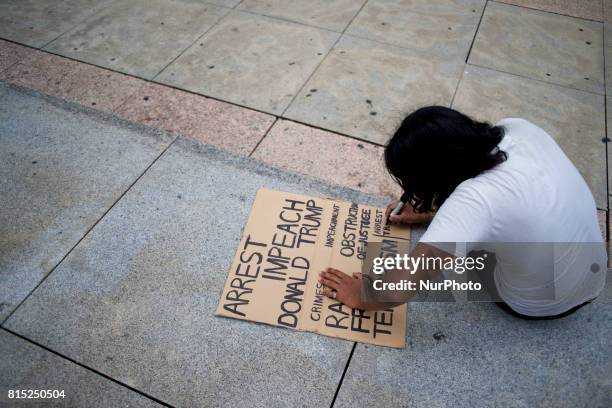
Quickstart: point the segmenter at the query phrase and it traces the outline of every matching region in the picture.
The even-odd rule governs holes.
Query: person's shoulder
[[[513,136],[515,135],[538,134],[550,136],[546,130],[528,120],[523,118],[518,118],[513,117],[502,119],[496,123],[496,126],[503,127],[505,135],[512,134]]]
[[[523,118],[513,117],[510,117],[499,120],[495,125],[496,126],[502,127],[508,130],[520,128],[533,128],[540,129],[539,127],[528,120]]]
[[[504,139],[507,135],[509,139],[516,140],[522,143],[534,144],[539,146],[549,144],[554,140],[550,134],[544,129],[524,118],[505,118],[496,123],[496,126],[502,127],[504,131]]]

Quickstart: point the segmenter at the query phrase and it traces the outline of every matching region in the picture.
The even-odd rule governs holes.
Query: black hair
[[[505,135],[503,127],[490,125],[489,123],[476,121],[457,111],[443,106],[431,106],[421,108],[410,114],[404,119],[386,147],[384,156],[387,169],[392,176],[400,185],[404,191],[402,201],[407,202],[419,213],[436,211],[460,183],[481,173],[506,160],[506,153],[496,148]]]

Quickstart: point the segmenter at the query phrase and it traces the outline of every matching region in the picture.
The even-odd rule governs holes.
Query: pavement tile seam
[[[272,165],[262,161],[217,148],[213,146],[195,141],[189,138],[179,136],[174,145],[180,148],[188,151],[192,151],[206,159],[215,160],[231,166],[240,166],[241,168],[259,175],[271,177],[272,176],[283,182],[294,182],[315,185],[328,197],[336,197],[339,195],[347,196],[347,200],[351,200],[371,205],[384,206],[388,204],[384,198],[357,190],[349,187],[336,184],[320,178]]]
[[[354,33],[348,33],[346,32],[354,20],[365,6],[368,3],[366,2],[343,31],[339,32],[319,27],[297,22],[290,20],[281,19],[277,17],[241,10],[239,11],[251,14],[263,16],[306,26],[338,33],[342,34],[338,39],[339,42],[342,38],[342,37],[347,36],[362,40],[368,41],[379,44],[409,51],[423,52],[421,50],[408,46],[399,45],[393,42],[388,42]],[[470,51],[478,33],[478,29],[482,20],[486,6],[485,6],[479,18],[479,21],[471,41],[470,47]],[[465,59],[466,62],[469,57],[469,52],[468,52]]]
[[[295,101],[298,96],[306,86],[311,79],[319,69],[334,49],[340,40],[344,36],[343,32],[335,41],[327,51],[326,53],[320,61],[308,76],[301,86],[293,96],[291,100],[280,114],[275,116],[282,118],[285,118],[286,113]]]
[[[274,116],[240,108],[234,105],[152,83],[148,83],[137,91],[121,108],[114,112],[118,116],[150,126],[159,128],[189,137],[201,142],[210,144],[222,149],[233,151],[246,156],[251,152],[266,132],[270,124],[275,120]]]
[[[218,6],[230,9],[234,9],[238,7],[242,2],[244,0],[204,0],[204,2],[211,5]],[[232,3],[235,1],[234,5]]]
[[[238,103],[225,100],[218,97],[202,94],[191,90],[168,84],[154,80],[147,80],[147,82],[168,88],[194,95],[199,97],[206,98],[216,101],[221,102],[235,106],[244,109],[264,114],[278,118],[282,118],[282,116],[267,112],[267,111],[253,107],[246,106]]]
[[[39,50],[38,49],[29,45],[17,42],[16,41],[0,37],[0,41],[6,42],[7,43],[12,46],[19,47],[23,50],[27,52],[31,52]],[[2,72],[6,71],[11,68],[17,63],[24,60],[28,56],[25,56],[11,65],[10,67],[5,68]]]
[[[250,156],[254,155],[253,154],[259,146],[264,139],[262,137],[248,155]],[[358,140],[361,142],[364,143],[364,141],[359,140],[359,139],[350,137],[350,136],[335,132],[332,132],[344,137],[348,137],[354,139],[354,140]],[[118,106],[123,106],[123,105],[129,98],[129,96],[124,99],[124,101]],[[376,146],[379,144],[365,142],[366,143],[371,144]],[[312,128],[317,128],[312,126],[310,126],[312,125],[304,124]],[[304,173],[308,174],[308,171],[304,171]],[[121,108],[117,108],[115,111],[116,114],[116,111]],[[298,172],[302,172],[301,170],[297,170]],[[84,65],[91,65],[89,64],[81,64]],[[266,132],[263,134],[267,134],[267,130]],[[194,94],[194,95],[198,95],[199,96],[198,94]],[[455,89],[455,93],[456,95],[456,91]],[[189,136],[185,135],[183,136],[187,136],[188,137]],[[292,171],[296,171],[295,169]],[[203,142],[206,143],[206,141]],[[283,167],[282,164],[281,167]],[[301,122],[296,122],[299,123]],[[321,129],[324,130],[326,129]]]
[[[73,0],[53,1],[27,1],[23,8],[6,1],[2,2],[2,9],[8,8],[7,15],[3,20],[7,22],[1,27],[0,31],[6,36],[14,40],[25,43],[35,48],[42,48],[66,33],[66,29],[71,29],[76,24],[104,9],[116,0],[83,0],[79,2],[80,6]]]
[[[9,83],[7,85],[27,95],[32,95],[42,98],[55,106],[68,110],[85,113],[89,117],[107,123],[112,123],[126,129],[140,132],[153,138],[167,138],[169,144],[187,146],[207,158],[218,158],[228,164],[239,165],[246,169],[258,174],[277,177],[282,181],[301,181],[315,183],[329,196],[337,196],[338,188],[352,199],[361,202],[374,205],[387,205],[386,201],[381,197],[356,190],[352,188],[333,183],[308,175],[277,167],[249,157],[218,148],[208,144],[196,141],[191,138],[127,120],[93,108],[42,93],[36,90]]]
[[[306,126],[314,130],[324,131],[328,133],[346,138],[356,142],[377,147],[385,147],[386,145],[374,141],[361,139],[361,138],[343,133],[338,131],[314,125],[296,119],[290,118],[286,118],[278,115],[277,119],[280,120],[291,122],[301,125]]]
[[[21,44],[15,44],[29,48],[37,52],[44,53],[68,60],[75,63],[96,68],[113,73],[140,80],[146,83],[151,83],[168,88],[170,88],[200,97],[206,98],[236,106],[240,108],[249,110],[275,117],[277,119],[283,119],[288,120],[308,126],[314,129],[323,130],[341,136],[353,139],[367,144],[371,144],[377,146],[383,146],[383,145],[372,141],[364,140],[354,136],[333,130],[328,129],[297,120],[293,119],[288,119],[281,115],[274,115],[258,109],[241,105],[233,102],[226,101],[217,97],[204,95],[196,92],[180,88],[153,80],[146,80],[135,75],[121,72],[91,63],[81,61],[46,50],[40,50]],[[137,91],[136,90],[125,97],[116,107],[112,109],[112,113],[119,111],[123,106]],[[43,93],[45,92],[32,88],[28,88]],[[12,65],[13,69],[18,62]],[[7,72],[11,69],[8,69],[2,72]],[[87,89],[82,92],[87,93]],[[21,86],[17,84],[15,86]],[[89,107],[87,105],[82,106]]]
[[[238,9],[252,12],[264,15],[276,16],[305,24],[329,29],[340,33],[345,31],[351,23],[361,11],[367,0],[336,0],[332,1],[324,0],[313,0],[309,2],[305,2],[302,0],[244,0],[238,8]]]
[[[601,97],[606,96],[602,93],[600,93],[573,87],[545,81],[537,78],[534,78],[523,75],[502,70],[495,68],[488,67],[470,62],[466,63],[466,70],[469,66],[473,66],[482,69],[493,71],[512,76],[528,80],[536,81],[544,84],[562,88],[569,89],[575,91],[582,92],[594,95]]]
[[[285,22],[295,24],[301,25],[307,27],[314,28],[335,33],[344,33],[345,29],[341,31],[338,31],[318,25],[312,24],[307,24],[303,22],[298,21],[287,18],[285,18],[275,15],[263,13],[245,9],[240,9],[234,8],[241,12],[252,15],[257,16],[265,17]]]
[[[287,120],[279,120],[251,157],[279,167],[321,178],[329,182],[344,185],[368,193],[387,198],[396,198],[399,193],[399,187],[389,175],[384,166],[383,151],[382,147],[364,143],[360,141],[339,136],[323,130],[316,130],[310,127]]]
[[[244,9],[238,9],[239,12],[268,18],[311,28],[314,28],[333,33],[341,34],[345,34],[348,28],[363,9],[366,6],[367,2],[365,2],[343,30],[339,31],[334,30],[317,25],[309,24],[273,15],[261,13]],[[355,34],[349,34],[354,37],[400,48],[410,50],[413,48],[406,46],[401,46],[394,43],[381,41],[379,40]],[[49,44],[67,33],[83,22],[82,20],[79,23],[41,47],[33,47],[37,49],[57,55],[61,55],[45,49]],[[185,50],[196,42],[209,31],[227,17],[227,14],[220,19],[204,33],[190,44]],[[221,8],[234,9],[242,3],[238,3],[235,7],[230,8],[212,3],[206,3],[211,4]],[[24,46],[29,46],[25,44],[15,42],[17,44]],[[14,42],[14,41],[2,38],[2,40]],[[97,12],[96,14],[104,10],[107,7]],[[88,17],[90,18],[96,15],[95,14]],[[132,75],[127,73],[121,72],[127,75]],[[63,56],[66,58],[71,58],[69,57]],[[104,67],[106,69],[110,69],[105,67]]]
[[[335,196],[342,195],[346,198],[363,202],[367,200],[376,205],[380,205],[380,199],[376,198],[348,189],[331,185],[312,178],[290,173],[281,169],[263,165],[256,161],[192,141],[188,139],[180,138],[174,145],[171,161],[180,161],[180,157],[191,157],[197,162],[215,162],[214,166],[223,168],[240,166],[241,172],[263,175],[269,174],[277,180],[293,184],[298,183],[306,188],[316,188],[318,196],[323,196],[331,195]],[[51,346],[76,359],[119,378],[124,378],[113,373],[108,369],[92,363],[80,356],[67,351],[57,346]],[[323,406],[328,405],[337,383],[341,370],[346,360],[346,355],[343,355],[337,371],[333,371],[338,374],[333,376],[333,383],[329,383],[331,391],[324,401]],[[48,342],[42,337],[33,337],[21,329],[14,329],[19,333],[35,339],[48,346],[53,343]],[[155,178],[149,179],[148,183],[153,183]],[[347,354],[352,345],[347,345]],[[165,394],[154,392],[153,395],[163,395]],[[127,196],[123,202],[129,201]],[[82,242],[81,248],[87,244]],[[47,288],[52,283],[46,283]],[[168,165],[168,157],[165,164]],[[138,191],[138,185],[134,188]],[[97,228],[102,229],[103,225]],[[192,406],[194,404],[184,404]],[[254,326],[250,323],[244,323]],[[33,302],[32,298],[29,303]],[[144,179],[141,183],[145,183]]]
[[[25,45],[15,43],[18,45],[29,49],[31,54],[13,64],[10,68],[0,72],[0,79],[12,83],[19,86],[23,86],[51,96],[60,97],[36,86],[27,86],[19,83],[19,77],[14,80],[9,78],[10,74],[14,72],[20,65],[26,68],[30,68],[41,69],[35,65],[43,59],[49,57],[55,58],[67,65],[70,63],[71,67],[64,67],[70,69],[74,75],[79,75],[84,70],[92,70],[92,73],[114,75],[118,75],[127,79],[141,81],[145,84],[147,81],[139,77],[103,67],[90,63],[81,61],[45,50],[41,50]],[[62,95],[62,99],[72,102],[78,103],[84,106],[88,106],[81,99],[89,93],[94,90],[94,86],[84,88],[78,92],[71,95]],[[63,81],[64,78],[55,78],[58,86],[58,90],[62,91],[65,87],[73,85],[73,78],[68,78],[68,81]],[[53,74],[45,73],[45,79],[49,80],[53,79]],[[132,93],[125,95],[124,99],[128,98],[138,89],[134,89]],[[123,100],[118,103],[116,107],[110,110],[111,112],[122,104]],[[87,85],[93,85],[88,82]],[[99,110],[105,110],[100,108]]]
[[[608,106],[610,102],[610,95],[606,95],[604,99],[604,130],[605,132],[604,137],[607,142],[605,145],[606,171],[605,173],[606,177],[606,235],[609,241],[610,235],[610,230],[609,226],[610,216],[610,197],[612,196],[612,192],[610,190],[610,183],[612,180],[610,180],[610,164],[609,160],[610,154],[610,138],[609,136],[612,131],[608,126],[608,122],[612,120],[608,115],[612,107]],[[605,63],[605,51],[604,54],[604,78],[606,78],[605,71],[606,64]],[[608,86],[604,86],[604,90],[605,92]]]
[[[460,85],[462,82],[466,71],[469,65],[466,61],[466,65],[464,70],[462,71],[458,81],[454,92],[450,102],[449,107],[452,107],[454,103],[456,97],[458,93],[460,86]]]
[[[431,52],[404,48],[364,39],[344,34],[324,62],[314,74],[285,113],[283,117],[327,129],[382,145],[386,143],[406,114],[424,105],[441,105],[448,106],[465,63],[463,52],[443,61],[433,57]]]
[[[107,68],[99,67],[93,64],[86,63],[45,51],[34,50],[37,52],[50,54],[69,61],[85,66],[90,66],[102,70],[115,73],[118,75],[126,75],[127,77],[140,79],[132,75],[120,73]],[[304,123],[301,124],[315,129],[324,130],[338,135],[344,137],[355,140],[361,143],[374,145],[375,146],[379,146],[378,144],[356,138],[349,135],[331,131]],[[131,93],[123,98],[111,112],[115,114],[127,103],[134,94],[138,92],[138,88]],[[250,157],[254,153],[273,126],[280,117],[275,116],[269,127],[255,146],[248,155]],[[175,89],[178,91],[184,92],[203,98],[209,98],[199,94],[192,92],[183,90],[162,84],[158,85]],[[210,98],[211,99],[224,103],[229,103],[216,98]],[[89,90],[85,89],[79,95],[86,94]],[[158,84],[156,81],[144,81],[144,83],[148,82]],[[252,110],[260,112],[254,109],[244,107],[242,108]],[[80,104],[86,107],[91,108],[87,105]],[[162,131],[164,130],[158,127],[158,130]],[[75,99],[79,99],[78,94]],[[71,101],[74,102],[79,103],[79,101]],[[183,135],[185,137],[189,136]]]
[[[274,117],[278,118],[282,118],[281,116],[270,113],[263,110],[252,107],[250,107],[233,102],[227,101],[215,96],[210,96],[186,89],[153,80],[146,80],[146,82],[183,92],[192,95],[203,98],[205,98],[235,106],[239,108],[248,110]],[[119,107],[114,111],[118,111],[120,107]],[[140,79],[142,78],[134,77]]]
[[[274,119],[261,137],[257,143],[249,153],[247,157],[251,158],[255,152],[259,147],[264,140],[268,135],[273,128],[275,124],[279,121],[279,117],[274,116]]]
[[[278,116],[278,119],[282,119],[282,120],[294,122],[311,128],[316,130],[320,130],[350,139],[351,139],[360,143],[364,143],[370,145],[384,147],[387,145],[371,140],[367,140],[359,138],[359,137],[340,132],[339,130],[329,129],[302,121],[297,119],[282,116]]]
[[[42,93],[36,90],[9,83],[8,86],[17,90],[27,95],[35,96],[40,98],[54,106],[71,111],[77,111],[86,115],[90,118],[106,123],[112,122],[126,129],[140,132],[153,138],[166,138],[168,143],[158,156],[153,159],[147,166],[113,202],[93,223],[76,242],[49,271],[38,282],[34,287],[5,318],[0,324],[0,327],[4,327],[4,325],[10,318],[42,284],[62,263],[72,252],[92,231],[96,226],[110,211],[132,188],[178,139],[178,135],[171,135],[159,129],[147,127],[143,125],[125,120],[104,112],[76,103]],[[0,79],[0,83],[6,82]]]
[[[174,87],[170,85],[155,81],[155,78],[184,53],[188,49],[222,21],[228,17],[229,13],[220,19],[204,33],[188,46],[167,65],[156,74],[149,82],[153,82],[165,86]],[[472,63],[468,63],[469,57],[477,35],[487,6],[485,5],[481,14],[478,25],[471,42],[470,49],[466,58],[466,64],[471,65],[504,73],[521,77],[527,78],[526,76],[508,72],[501,70],[482,66]],[[114,70],[94,64],[85,62],[68,57],[46,50],[41,50],[39,51],[58,56],[75,62],[88,65],[113,72],[138,79],[147,80],[137,76]],[[336,41],[308,78],[300,89],[300,91],[304,88],[310,79],[317,71],[333,50],[339,41],[346,35],[343,31],[341,36]],[[181,90],[203,96],[223,102],[233,104],[240,107],[253,110],[258,112],[270,114],[270,113],[252,107],[248,107],[232,102],[226,101],[222,99],[179,88],[176,88]],[[291,106],[299,94],[297,91],[292,100],[287,106],[282,113],[278,115],[273,115],[280,118],[289,119],[285,115],[287,111]],[[552,84],[570,89],[579,90],[599,95],[599,93],[581,89],[574,87],[552,83]],[[389,44],[371,39],[366,40],[386,45],[390,45],[397,48],[410,50],[408,48]],[[304,24],[288,20],[280,19],[276,17],[264,16],[273,19],[290,22],[296,24],[312,27]],[[324,129],[344,136],[353,137],[353,136],[327,129]],[[351,37],[365,40],[367,39],[360,36],[351,35]],[[13,69],[18,62],[17,62],[8,69],[1,72],[5,73],[8,72],[12,67]],[[551,83],[535,78],[529,78],[540,82]],[[242,11],[246,13],[256,15],[261,15],[252,12]],[[360,10],[354,17],[355,18],[367,3],[365,3]],[[116,111],[122,104],[120,104],[112,111]],[[309,124],[308,125],[315,128],[317,127]],[[129,96],[125,98],[124,103],[129,97]],[[15,43],[16,44],[24,46],[23,44]],[[456,94],[456,89],[453,98]],[[350,26],[350,22],[347,26]],[[326,30],[332,32],[334,31],[328,30]],[[533,10],[542,11],[535,9]]]
[[[539,9],[522,7],[518,5],[495,1],[488,4],[486,15],[480,27],[468,62],[482,66],[486,66],[502,72],[512,71],[517,74],[567,87],[604,95],[605,91],[604,63],[596,49],[591,47],[597,47],[603,54],[605,43],[598,44],[599,39],[595,32],[603,29],[603,23],[578,17],[562,15]],[[571,30],[567,30],[568,27],[578,28],[591,38],[582,38]],[[545,72],[552,68],[555,72]],[[532,52],[539,49],[538,55]],[[590,47],[581,48],[585,44]]]
[[[357,342],[353,342],[353,344],[349,355],[341,376],[337,385],[332,401],[330,405],[330,408],[334,408],[336,401],[343,384],[344,379],[352,361],[354,353],[358,344]]]
[[[155,162],[160,159],[163,155],[174,143],[178,137],[176,137],[168,145],[145,169],[114,201],[103,213],[98,219],[96,219],[89,229],[88,228],[77,241],[48,272],[44,275],[34,287],[5,318],[0,324],[0,327],[4,328],[4,325],[11,317],[30,297],[53,273],[69,256],[79,245],[94,229],[118,203],[146,173]]]
[[[104,7],[91,14],[83,16],[84,18],[76,22],[66,30],[49,41],[45,43],[36,49],[42,50],[50,44],[69,32],[75,28],[80,24],[88,19],[93,17],[98,14],[102,12],[119,0],[115,0],[110,2]]]
[[[57,57],[65,58],[68,60],[72,61],[76,64],[81,64],[87,66],[92,66],[97,68],[100,69],[111,72],[116,72],[107,68],[97,67],[96,65],[85,63],[70,58],[62,57],[64,56],[59,56]],[[358,140],[362,141],[360,142],[370,143],[374,145],[379,145],[379,144],[361,140],[362,139],[352,137],[352,136],[333,131],[331,132],[345,137],[347,137],[352,138]],[[123,101],[118,104],[116,108],[111,111],[116,112],[117,112],[125,103],[130,97],[133,93],[131,94],[126,96],[123,100]],[[250,153],[249,155],[250,157],[257,148],[265,136],[259,140],[259,141],[255,147]],[[453,101],[454,99],[458,89],[461,82],[462,81],[459,81],[453,95]],[[47,51],[36,51],[35,48],[27,47],[30,48],[34,51],[44,53],[47,53]],[[313,128],[320,128],[306,123],[302,123]],[[522,78],[524,76],[509,73],[509,75],[512,75],[517,76]],[[225,103],[229,103],[216,98],[210,98],[213,99],[218,100]],[[80,95],[82,95],[88,91],[84,89]],[[488,68],[484,68],[484,69],[488,69],[501,72],[501,71],[493,69]],[[128,77],[136,78],[138,78],[132,75],[127,75]],[[244,109],[249,109],[257,111],[258,110],[250,108],[246,108]],[[547,82],[534,79],[537,81],[544,82],[548,84]],[[567,88],[569,87],[566,87],[562,85],[556,85],[563,87]],[[125,75],[127,74],[119,73],[117,73],[121,75]],[[329,130],[322,128],[319,129],[330,131]],[[196,95],[201,96],[200,94],[194,93]],[[161,84],[159,85],[167,86],[169,85],[166,85]],[[55,55],[57,54],[50,53],[49,54]],[[186,91],[182,90],[185,92],[189,92],[190,91]],[[575,88],[568,88],[570,89],[575,89]],[[473,64],[467,64],[470,65],[475,65]],[[585,92],[590,92],[588,91],[582,91]],[[299,121],[296,122],[300,123]],[[462,75],[463,77],[463,72]],[[135,90],[134,93],[136,92]],[[279,117],[278,115],[277,118]],[[268,131],[270,130],[269,128]]]
[[[609,211],[605,211],[605,240],[606,242],[610,242],[611,241],[610,238],[610,213]]]
[[[69,357],[64,355],[59,352],[26,337],[7,328],[2,326],[1,330],[2,330],[30,344],[66,361],[73,365],[80,367],[95,375],[110,381],[132,392],[134,392],[142,396],[163,406],[172,408],[172,406],[161,400],[142,391],[103,373],[93,368],[79,362]]]
[[[157,77],[167,68],[171,65],[185,53],[189,49],[197,42],[214,28],[228,17],[231,13],[228,11],[224,16],[219,19],[206,30],[192,42],[190,43],[177,55],[167,64],[158,71],[149,81],[154,82]],[[228,8],[226,7],[216,5],[222,8]],[[235,8],[236,6],[230,9],[230,10]]]
[[[542,8],[532,7],[522,4],[518,4],[511,1],[497,0],[489,0],[493,2],[507,4],[532,10],[541,11],[561,16],[579,18],[585,20],[597,22],[603,22],[603,2],[602,3],[601,17],[600,19],[574,15],[575,14],[566,14]],[[607,1],[609,0],[604,0],[604,2]]]
[[[437,3],[441,3],[438,7],[457,5],[461,3],[462,7],[455,7],[452,12],[442,9],[438,11],[423,9],[425,1],[413,0],[408,7],[399,5],[403,2],[396,1],[387,2],[397,7],[394,13],[384,9],[384,4],[388,1],[382,1],[376,4],[369,2],[358,14],[347,28],[346,33],[357,38],[415,51],[424,50],[435,53],[441,59],[447,59],[450,54],[449,50],[456,52],[454,48],[461,49],[467,58],[480,24],[487,4],[487,0],[481,0],[480,4],[474,2],[467,4],[464,0],[452,2],[447,1],[439,2],[429,2],[433,8]],[[445,29],[446,25],[444,22],[448,23],[448,30],[457,30],[451,26],[459,26],[461,34],[457,34],[442,41],[438,40],[428,46],[424,47],[414,44],[423,40],[421,31],[427,27],[423,24],[421,28],[413,27],[414,31],[409,35],[390,32],[386,34],[377,31],[373,22],[368,20],[374,19],[382,25],[390,26],[383,16],[389,17],[395,14],[409,13],[404,17],[408,20],[408,26],[416,25],[431,18],[430,25],[440,24],[440,29]],[[461,14],[461,10],[466,11],[471,9],[470,17]],[[436,37],[436,31],[431,31],[427,37]],[[467,49],[465,47],[472,31],[472,38]],[[444,47],[445,43],[454,45],[448,48]],[[398,22],[405,22],[398,17]]]
[[[607,196],[606,205],[606,236],[608,242],[612,242],[610,239],[610,232],[611,234],[610,225],[611,220],[610,213],[611,210],[610,205],[610,199],[612,196],[612,192],[610,189],[610,184],[612,181],[610,178],[610,146],[609,136],[612,131],[608,125],[608,121],[612,121],[612,118],[608,117],[608,114],[612,108],[609,106],[609,96],[604,97],[604,115],[605,119],[604,124],[605,133],[604,138],[609,141],[605,145],[606,169],[606,198]],[[610,252],[609,254],[609,265],[612,265],[612,258],[610,258]]]
[[[121,73],[107,68],[98,66],[94,64],[87,63],[46,51],[42,50],[37,52],[50,54],[76,63],[95,67],[107,71],[127,76],[131,78],[142,79],[133,75]],[[507,72],[496,69],[484,67],[471,63],[466,64],[471,65],[481,68],[496,71],[515,76],[550,84],[549,82],[543,81],[538,79],[528,78],[522,75]],[[224,101],[218,98],[205,96],[191,91],[181,89],[182,91],[209,98],[215,100],[235,105],[247,109],[253,110],[257,112],[266,113],[256,109],[249,108],[233,103]],[[593,92],[581,90],[576,88],[564,86],[565,85],[551,84],[570,89],[597,94]],[[129,95],[112,111],[117,111],[131,95]],[[153,81],[145,81],[148,82],[152,82],[166,87],[178,89],[172,86]],[[334,131],[332,130],[331,132],[347,137],[354,138],[353,136]],[[305,123],[304,124],[314,128],[330,131],[330,130]],[[378,146],[378,143],[366,141],[366,143],[372,143]],[[35,52],[35,48],[24,46],[30,48]],[[281,114],[281,116],[275,115],[279,118],[284,118]],[[13,68],[18,62],[17,63],[12,65]],[[87,90],[82,91],[87,93]],[[5,72],[9,70],[8,68]],[[303,123],[298,121],[297,121],[299,123]]]
[[[141,84],[130,93],[126,94],[122,99],[123,100],[116,105],[118,106],[122,104],[127,100],[135,93],[137,92],[139,88],[143,86],[147,82],[144,79],[129,75],[116,71],[109,70],[105,68],[90,64],[81,61],[70,59],[77,64],[81,64],[97,69],[101,70],[100,72],[108,71],[114,74],[124,76],[135,79],[143,81],[143,84]],[[87,106],[83,103],[81,103],[84,96],[88,94],[92,89],[86,88],[79,94],[74,102],[78,103],[82,105]],[[115,111],[115,108],[111,110],[111,111]],[[66,58],[65,56],[61,58]]]
[[[38,90],[12,83],[0,78],[0,82],[7,84],[9,88],[13,88],[24,94],[41,98],[54,106],[70,111],[77,111],[80,113],[84,113],[90,118],[101,122],[105,124],[110,123],[117,124],[123,128],[144,134],[153,138],[170,138],[169,132],[154,128],[120,118],[112,114],[71,101],[47,94]],[[176,136],[174,134],[173,141]]]
[[[340,33],[340,35],[316,67],[308,77],[300,89],[295,94],[290,102],[279,116],[277,117],[289,120],[294,120],[285,116],[287,112],[300,94],[304,88],[334,50],[337,45],[344,36],[348,36],[363,40],[369,41],[387,46],[396,47],[396,48],[410,50],[410,48],[404,47],[389,43],[387,43],[353,34],[347,34],[346,31],[369,2],[365,1],[360,8]],[[333,132],[345,136],[353,137],[354,136],[345,135],[330,129],[325,129],[321,128],[321,129]],[[477,26],[472,41],[472,45],[475,39],[478,30]],[[376,144],[372,142],[355,137],[355,138],[369,143]],[[466,58],[466,62],[469,56],[469,52]],[[308,126],[315,127],[311,125],[307,124]],[[484,7],[483,9],[483,15],[484,13]],[[482,19],[482,14],[480,18]]]
[[[466,55],[465,61],[466,65],[467,65],[473,48],[481,26],[489,2],[488,0],[485,4],[479,17],[479,20],[470,43],[470,46]],[[453,102],[456,94],[456,91],[453,96]],[[461,79],[463,78],[463,74],[462,73]],[[457,90],[458,88],[459,84],[458,86],[457,84]],[[451,105],[452,107],[452,103],[451,101]]]
[[[218,162],[235,166],[240,165],[240,167],[258,174],[271,175],[278,179],[293,182],[297,181],[310,185],[316,185],[318,190],[326,195],[333,196],[340,194],[346,194],[350,199],[361,202],[369,202],[375,205],[383,205],[380,199],[348,188],[336,186],[324,181],[322,182],[314,178],[289,172],[275,167],[263,164],[253,159],[250,159],[230,152],[222,151],[211,146],[195,142],[195,141],[180,137],[175,144],[177,149],[188,152],[192,152],[201,157],[205,162],[209,158]],[[75,109],[87,111],[95,115],[101,115],[106,118],[109,115],[75,104],[68,103],[52,97],[47,97],[51,100],[55,101],[64,106],[69,106]],[[340,383],[335,386],[336,394],[339,389]],[[145,129],[149,128],[137,125],[138,128]],[[119,123],[129,124],[129,122],[122,121]],[[345,367],[347,367],[350,359],[346,362]],[[32,95],[38,93],[31,91]],[[351,345],[354,349],[355,344]]]
[[[384,42],[374,38],[369,38],[362,35],[357,34],[353,33],[343,33],[340,38],[344,37],[344,36],[379,44],[384,46],[388,46],[406,51],[414,51],[418,53],[423,51],[421,50],[405,46],[398,45],[394,43],[388,42]],[[470,49],[478,32],[478,30],[476,30],[471,42]],[[469,52],[468,52],[464,61],[468,61],[467,60],[469,56]]]
[[[367,2],[365,2],[342,31],[336,31],[321,26],[309,24],[277,16],[242,9],[236,10],[242,13],[258,16],[311,28],[327,31],[331,33],[341,34],[338,41],[345,35],[348,28],[367,4]],[[188,49],[221,22],[227,18],[232,13],[228,13],[220,19],[204,33],[190,44],[184,50],[165,66],[149,80],[155,80],[159,75],[162,72],[184,53]],[[356,38],[394,47],[407,50],[413,50],[413,48],[408,46],[403,46],[390,42],[386,42],[352,33],[349,35]],[[39,48],[39,50],[72,59],[72,58],[44,49],[50,43],[62,36],[60,35],[52,41]],[[142,79],[146,79],[131,74],[110,69],[112,71],[136,77]],[[110,68],[86,62],[88,64],[100,67],[108,70]],[[209,3],[221,8],[228,8],[228,7],[217,5],[213,3]],[[479,23],[484,13],[484,7],[481,13]],[[231,9],[235,9],[242,3],[239,3]],[[478,31],[478,25],[474,35],[475,38]],[[75,28],[74,27],[62,34],[63,35]],[[472,38],[472,45],[474,40]]]
[[[129,73],[140,76],[145,79],[150,79],[187,44],[230,11],[230,8],[202,1],[186,0],[171,1],[165,0],[138,0],[131,1],[119,0],[112,3],[106,8],[84,20],[72,29],[45,46],[45,50],[50,50],[57,53],[115,69],[123,73]]]
[[[199,41],[199,47],[196,43],[174,63],[160,74],[158,81],[219,99],[280,116],[307,79],[317,68],[340,36],[337,32],[317,28],[263,15],[235,10]],[[201,70],[202,64],[207,64],[211,62],[207,70]]]
[[[608,40],[606,34],[606,28],[602,32],[602,37],[603,47],[602,51],[603,55],[603,68],[604,88],[603,93],[606,98],[612,97],[608,89],[612,84],[609,84],[607,80],[609,74],[607,68],[608,64],[612,64],[612,61],[608,61],[606,57],[607,52],[606,51],[607,46],[606,42],[609,41],[612,43],[612,40]]]

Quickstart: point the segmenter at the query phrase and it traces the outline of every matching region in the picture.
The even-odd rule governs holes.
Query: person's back
[[[459,184],[439,209],[421,242],[468,242],[467,249],[478,249],[476,243],[517,243],[494,245],[497,258],[495,281],[500,297],[519,313],[532,316],[548,316],[560,314],[577,305],[597,297],[605,282],[606,254],[598,224],[596,206],[589,188],[575,167],[551,137],[542,129],[523,119],[504,119],[496,125],[504,129],[504,137],[497,147],[507,155],[505,161]]]

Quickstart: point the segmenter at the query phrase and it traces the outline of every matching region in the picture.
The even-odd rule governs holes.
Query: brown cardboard
[[[362,271],[361,259],[365,254],[364,242],[380,242],[384,239],[399,242],[410,240],[410,228],[403,226],[385,226],[384,209],[326,198],[311,197],[290,193],[261,189],[257,195],[230,270],[216,313],[218,315],[313,332],[354,341],[400,348],[405,346],[407,305],[381,311],[360,312],[319,294],[322,287],[318,282],[318,273],[327,267],[333,267],[348,273]]]

